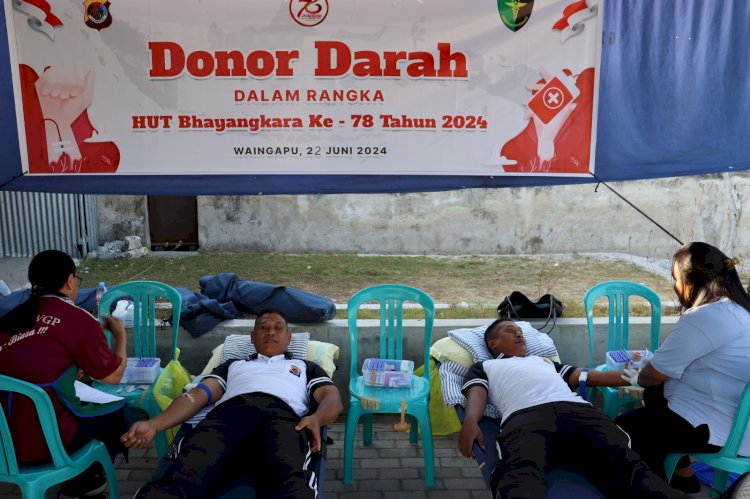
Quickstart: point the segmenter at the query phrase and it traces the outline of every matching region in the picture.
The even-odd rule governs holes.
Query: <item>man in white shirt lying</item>
[[[307,486],[312,481],[307,467],[311,453],[321,450],[320,427],[332,423],[343,409],[337,388],[323,370],[313,362],[293,359],[285,352],[292,338],[286,320],[280,312],[266,309],[257,316],[251,339],[258,353],[243,359],[231,359],[217,368],[193,389],[175,400],[164,412],[149,420],[134,423],[121,440],[126,446],[140,448],[148,446],[157,433],[186,421],[206,405],[216,401],[216,405],[182,442],[175,462],[161,479],[149,483],[140,489],[135,497],[207,497],[217,492],[217,487],[226,486],[227,470],[247,474],[254,484],[258,497],[289,498],[315,497],[316,493]]]
[[[608,498],[685,498],[690,497],[673,489],[647,467],[640,457],[629,448],[629,437],[602,413],[572,391],[585,375],[588,386],[619,386],[629,384],[621,378],[622,371],[597,372],[556,363],[544,358],[535,356],[526,357],[526,343],[521,329],[510,319],[498,319],[486,329],[485,342],[494,359],[473,364],[466,376],[462,390],[467,397],[465,417],[459,438],[459,450],[465,457],[473,457],[472,447],[475,441],[485,446],[479,423],[489,399],[502,413],[501,434],[499,441],[502,459],[493,473],[493,496],[497,498],[544,498],[547,488],[545,477],[556,464],[563,464],[578,471],[590,481]]]

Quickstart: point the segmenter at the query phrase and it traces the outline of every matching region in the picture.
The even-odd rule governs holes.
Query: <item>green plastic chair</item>
[[[402,398],[407,404],[406,414],[417,423],[411,425],[410,440],[412,444],[417,445],[418,429],[421,434],[425,468],[425,482],[428,487],[435,487],[433,440],[429,411],[430,369],[425,367],[423,377],[412,375],[411,388],[384,388],[365,385],[363,376],[358,372],[364,359],[358,359],[358,329],[357,318],[360,306],[365,302],[376,301],[380,304],[379,358],[403,359],[403,305],[405,301],[415,302],[423,308],[425,318],[423,360],[424,366],[429,366],[429,356],[434,316],[434,303],[431,297],[423,291],[405,285],[388,284],[369,287],[358,292],[349,300],[347,308],[351,355],[349,391],[350,395],[345,430],[343,483],[352,484],[355,437],[359,419],[363,418],[363,445],[370,445],[372,441],[372,414],[400,414]]]
[[[714,468],[714,476],[712,486],[712,497],[717,497],[725,491],[727,486],[728,472],[742,474],[750,472],[750,457],[739,456],[738,452],[750,421],[750,382],[744,388],[727,441],[720,451],[716,453],[674,453],[667,456],[664,464],[667,481],[670,480],[680,458],[687,455]]]
[[[97,440],[93,440],[71,454],[66,451],[60,437],[56,416],[49,396],[40,386],[8,376],[0,375],[0,392],[8,392],[8,396],[12,397],[17,394],[27,397],[34,403],[52,460],[51,464],[34,466],[20,467],[17,460],[11,434],[4,410],[0,409],[0,482],[14,483],[21,489],[23,498],[32,499],[44,498],[49,488],[77,476],[98,461],[103,467],[107,478],[109,499],[119,499],[119,492],[114,467],[104,444]]]
[[[98,312],[100,318],[110,314],[113,304],[119,299],[131,299],[134,305],[133,336],[128,341],[129,357],[157,357],[156,340],[156,332],[162,321],[156,318],[155,307],[157,298],[164,298],[172,304],[171,344],[170,359],[161,359],[164,366],[171,360],[177,359],[177,344],[179,328],[179,320],[182,303],[181,295],[171,286],[156,281],[132,281],[111,288],[102,296]],[[140,389],[130,392],[125,391],[126,384],[110,385],[98,382],[93,385],[102,391],[125,398],[129,406],[143,409],[151,417],[158,415],[161,411],[153,395],[153,384],[143,383],[131,383],[136,386],[150,386],[147,390]],[[164,432],[160,432],[155,439],[158,456],[163,455],[168,445],[167,437]],[[112,342],[111,333],[105,330],[108,342]]]
[[[607,350],[612,351],[622,349],[628,349],[629,339],[629,305],[630,297],[635,296],[642,297],[649,302],[651,309],[650,348],[652,352],[658,348],[662,313],[660,299],[654,291],[644,285],[627,281],[607,281],[594,286],[587,291],[584,300],[590,348],[590,354],[589,367],[594,367],[594,303],[601,297],[607,297],[609,304],[609,317]],[[640,400],[620,391],[617,387],[595,387],[597,390],[589,390],[589,401],[593,402],[597,391],[602,394],[603,404],[603,412],[612,420],[618,415],[621,408],[635,406]],[[594,368],[600,371],[606,368],[606,363]]]

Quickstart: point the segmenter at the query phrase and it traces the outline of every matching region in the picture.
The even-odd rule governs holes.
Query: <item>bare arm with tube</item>
[[[628,381],[622,378],[624,372],[623,370],[601,371],[592,370],[588,371],[586,386],[626,386],[630,384]],[[568,385],[572,388],[578,388],[581,374],[583,372],[583,368],[576,368],[570,376],[568,380]]]
[[[182,423],[194,415],[209,403],[208,394],[199,385],[173,401],[167,409],[151,419],[134,423],[128,431],[121,436],[120,440],[126,447],[139,448],[145,448],[152,442],[157,433]],[[214,378],[209,377],[203,380],[202,384],[210,391],[212,401],[218,400],[223,396],[224,392],[219,382]]]

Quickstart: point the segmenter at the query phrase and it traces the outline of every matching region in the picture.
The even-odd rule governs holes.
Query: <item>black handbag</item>
[[[541,319],[546,319],[545,324],[539,329],[543,330],[552,322],[548,332],[554,328],[556,318],[562,316],[564,307],[561,301],[551,294],[546,294],[534,301],[528,298],[524,293],[518,291],[514,291],[509,295],[507,295],[497,308],[498,316],[516,320]]]

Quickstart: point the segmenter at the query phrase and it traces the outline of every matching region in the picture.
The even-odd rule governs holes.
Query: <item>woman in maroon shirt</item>
[[[121,380],[127,361],[125,329],[122,322],[110,317],[104,317],[105,326],[113,333],[113,348],[108,346],[102,327],[92,315],[74,304],[80,284],[73,259],[62,251],[48,250],[37,254],[30,263],[28,277],[32,287],[29,299],[0,318],[0,373],[42,386],[49,393],[56,414],[62,442],[69,451],[75,450],[94,438],[104,442],[112,458],[120,451],[119,436],[125,427],[125,411],[122,404],[102,406],[84,405],[74,396],[64,394],[74,393],[73,384],[79,371],[106,383],[115,384]],[[9,405],[4,397],[0,397],[5,412],[8,417],[18,459],[24,465],[47,462],[51,459],[31,400],[18,396]],[[76,496],[101,492],[106,485],[100,465],[94,465],[87,472],[65,484],[62,491],[64,495]]]

